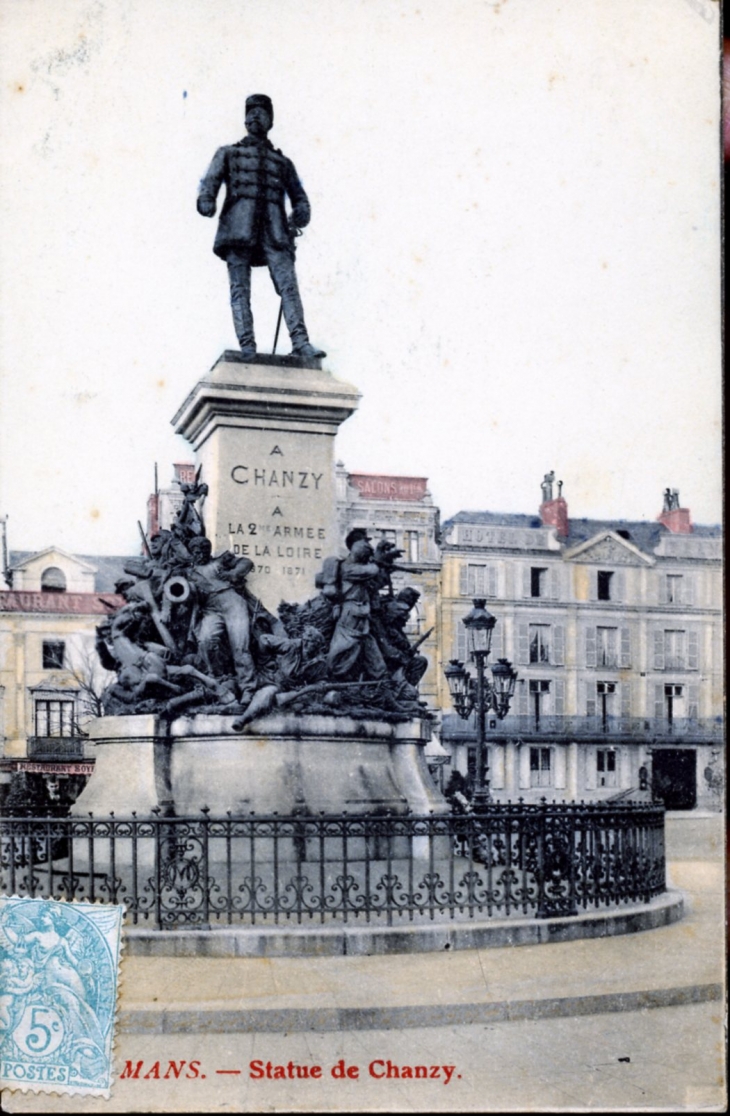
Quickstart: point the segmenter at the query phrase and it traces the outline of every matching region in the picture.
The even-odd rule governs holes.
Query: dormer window
[[[41,590],[44,592],[63,592],[67,589],[67,584],[65,575],[61,569],[57,567],[48,567],[43,572],[41,578]]]
[[[614,574],[610,571],[598,570],[597,575],[597,599],[600,601],[612,601],[611,584]]]

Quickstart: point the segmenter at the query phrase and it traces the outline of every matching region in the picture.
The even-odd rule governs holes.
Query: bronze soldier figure
[[[197,208],[201,216],[215,216],[217,195],[222,184],[226,184],[226,193],[213,250],[228,266],[233,319],[242,354],[250,360],[256,355],[253,318],[251,310],[251,267],[267,265],[275,288],[282,300],[283,316],[290,334],[294,355],[308,361],[327,355],[309,342],[294,264],[295,235],[310,222],[310,205],[293,163],[271,144],[267,136],[273,124],[273,105],[268,95],[256,94],[247,98],[245,120],[247,135],[236,144],[220,147],[200,185]],[[287,218],[284,196],[290,197],[292,214]]]

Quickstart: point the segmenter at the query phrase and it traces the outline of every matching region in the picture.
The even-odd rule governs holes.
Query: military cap
[[[361,527],[356,527],[349,532],[345,539],[345,544],[348,550],[350,549],[355,542],[360,540],[369,541],[371,537],[368,534],[366,529]]]
[[[266,109],[270,116],[273,123],[273,106],[270,96],[263,94],[253,94],[247,97],[245,105],[246,111],[254,107],[262,107]]]

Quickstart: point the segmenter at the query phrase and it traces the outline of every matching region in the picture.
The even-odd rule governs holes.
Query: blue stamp
[[[55,900],[0,897],[0,1084],[13,1089],[109,1096],[123,911],[123,906],[60,902]]]

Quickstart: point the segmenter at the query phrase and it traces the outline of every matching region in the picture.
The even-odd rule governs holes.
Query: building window
[[[35,703],[35,728],[37,737],[69,737],[73,735],[74,723],[74,700],[44,700],[38,699]]]
[[[531,787],[548,787],[552,785],[551,757],[551,747],[530,747],[530,783]]]
[[[65,657],[65,643],[62,641],[43,641],[42,648],[42,661],[43,669],[63,669]]]
[[[683,686],[675,684],[666,684],[664,687],[664,710],[667,722],[671,725],[676,719],[684,717],[685,712]]]
[[[529,693],[531,709],[535,728],[539,728],[544,709],[545,704],[548,700],[548,696],[550,691],[550,680],[531,679],[529,682]]]
[[[377,528],[379,538],[385,539],[395,545],[397,541],[395,529],[387,529]]]
[[[597,627],[597,666],[618,668],[618,628]]]
[[[596,763],[597,785],[601,787],[615,787],[618,785],[617,780],[617,775],[616,752],[612,749],[598,748],[596,754]]]
[[[597,599],[600,601],[609,601],[612,599],[611,588],[611,583],[614,576],[612,572],[600,570],[597,573]]]
[[[486,596],[487,590],[487,579],[486,577],[487,567],[483,565],[468,565],[466,579],[466,594],[470,597],[477,597]]]
[[[681,670],[686,669],[686,633],[682,630],[665,630],[664,638],[665,670]]]
[[[609,718],[615,715],[615,710],[614,706],[617,687],[616,682],[602,681],[596,683],[597,702],[602,726],[604,731],[608,730],[609,724]]]
[[[541,624],[529,624],[529,659],[530,663],[550,663],[550,626]]]
[[[405,533],[405,557],[408,562],[415,563],[419,561],[419,532],[408,529]]]
[[[67,584],[66,578],[62,570],[57,567],[49,567],[42,572],[41,579],[41,590],[44,592],[65,592]]]
[[[684,603],[683,585],[684,579],[682,575],[667,574],[666,579],[666,589],[667,603],[676,604],[680,604]]]
[[[530,595],[534,598],[543,598],[547,596],[547,568],[531,567],[531,582],[530,587],[531,591]]]

